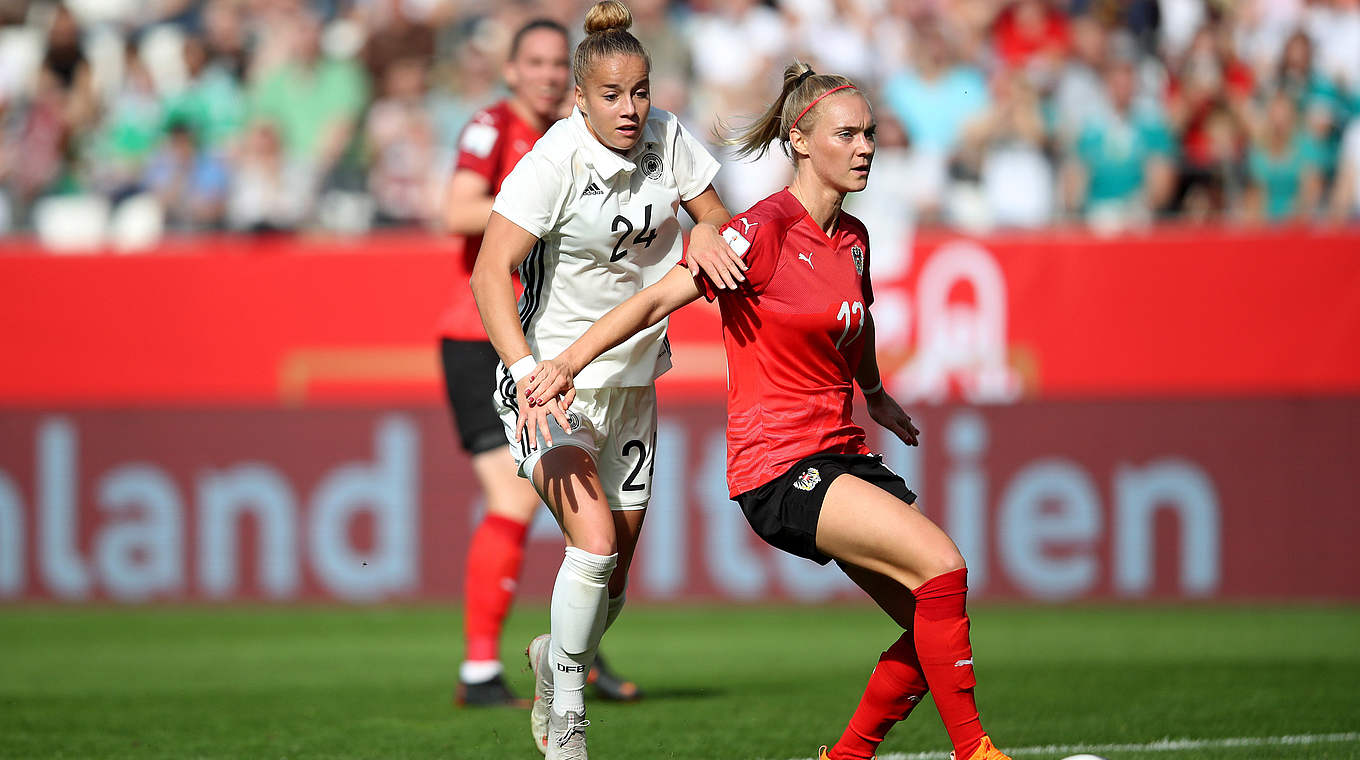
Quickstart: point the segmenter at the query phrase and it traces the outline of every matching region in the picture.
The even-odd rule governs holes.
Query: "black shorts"
[[[826,565],[831,558],[817,550],[815,537],[822,504],[831,482],[841,474],[850,474],[882,489],[908,504],[915,503],[917,496],[906,485],[902,478],[888,468],[879,455],[835,454],[815,454],[802,459],[782,475],[767,483],[735,497],[753,530],[770,545],[787,552]]]
[[[441,338],[440,349],[447,398],[462,448],[470,454],[478,454],[507,445],[504,427],[495,409],[492,397],[499,358],[489,341],[470,341]]]

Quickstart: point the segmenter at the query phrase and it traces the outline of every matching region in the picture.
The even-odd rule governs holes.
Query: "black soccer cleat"
[[[629,702],[637,701],[643,697],[643,692],[635,683],[620,676],[611,670],[601,655],[597,654],[593,665],[587,676],[587,682],[594,686],[597,696],[610,701]]]
[[[469,683],[460,680],[457,685],[454,697],[455,704],[460,707],[509,707],[521,709],[531,706],[529,700],[516,697],[504,682],[502,675],[498,674],[487,682]]]

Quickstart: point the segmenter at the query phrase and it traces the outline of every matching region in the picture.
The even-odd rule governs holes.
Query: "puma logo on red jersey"
[[[816,270],[811,257],[813,252],[807,252],[805,253],[801,253],[798,255],[798,259],[806,261],[810,268]]]
[[[736,221],[740,221],[744,226],[745,233],[749,235],[752,228],[759,225],[759,222],[752,223],[748,221],[745,217],[741,217]]]

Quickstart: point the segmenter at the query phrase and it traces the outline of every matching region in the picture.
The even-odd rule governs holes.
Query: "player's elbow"
[[[480,257],[474,265],[469,282],[474,298],[479,307],[486,303],[489,292],[493,288],[497,273],[487,260]]]

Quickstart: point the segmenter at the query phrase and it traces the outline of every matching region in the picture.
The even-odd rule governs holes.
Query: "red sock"
[[[966,614],[967,572],[965,568],[934,577],[913,591],[916,600],[915,623],[915,642],[924,674],[946,729],[954,746],[957,760],[967,760],[979,745],[984,735],[973,695],[975,683],[969,634],[969,621]]]
[[[470,543],[465,576],[465,620],[466,660],[499,660],[499,640],[503,623],[514,595],[523,559],[527,524],[494,514],[488,514],[479,525]]]
[[[831,760],[870,760],[892,726],[905,718],[927,692],[927,683],[920,666],[912,633],[908,630],[887,651],[883,652],[869,680],[858,706],[841,738],[829,752]]]

